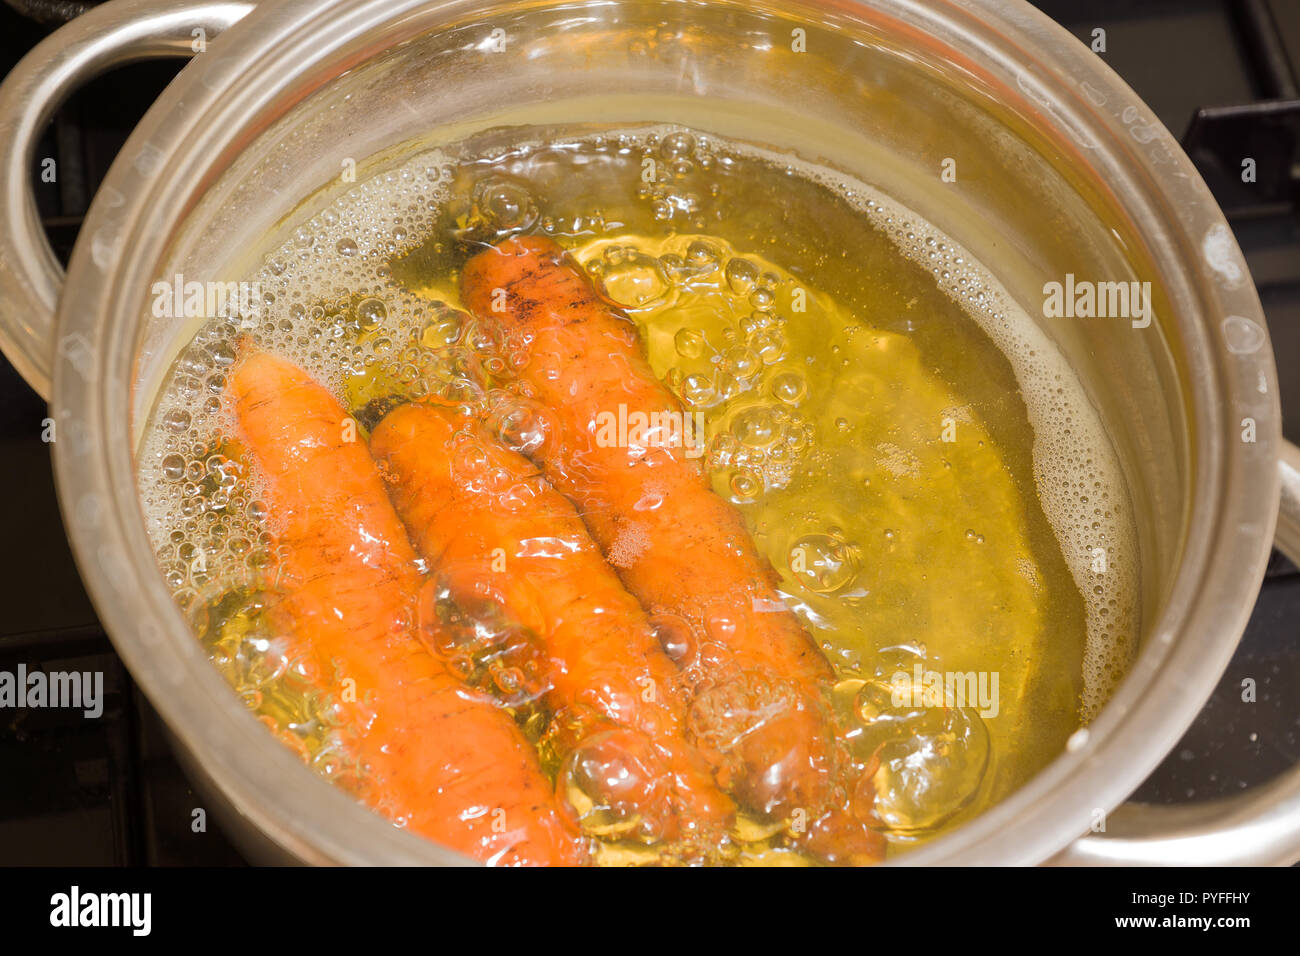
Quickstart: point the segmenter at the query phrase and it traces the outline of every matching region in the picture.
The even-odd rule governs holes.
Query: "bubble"
[[[755,352],[746,347],[740,346],[731,349],[724,355],[719,367],[727,373],[742,381],[750,379],[757,375],[763,366],[763,361]]]
[[[744,390],[738,379],[728,371],[720,367],[714,374],[714,385],[717,398],[723,401],[732,399]]]
[[[445,307],[437,312],[424,326],[419,335],[419,341],[425,348],[434,349],[445,348],[459,342],[469,320],[467,313]]]
[[[784,441],[791,451],[797,454],[804,452],[809,446],[811,442],[811,431],[810,426],[800,420],[792,420],[784,429],[782,435]]]
[[[669,295],[674,289],[660,260],[631,248],[625,250],[612,247],[607,252],[607,263],[601,271],[605,291],[613,300],[630,312],[669,305]],[[617,249],[617,255],[611,257],[609,253]]]
[[[774,365],[784,357],[787,345],[784,335],[777,328],[763,332],[756,336],[753,346],[764,365]]]
[[[661,153],[666,158],[672,158],[689,155],[695,146],[695,139],[691,134],[684,132],[674,132],[665,137],[661,146]]]
[[[808,390],[806,381],[801,373],[794,371],[786,371],[774,376],[770,385],[771,394],[780,401],[791,406],[796,406],[806,398]]]
[[[672,815],[668,773],[648,738],[634,731],[620,728],[591,735],[572,750],[561,769],[558,791],[573,810],[584,833],[608,839],[654,842],[662,837]]]
[[[170,481],[179,481],[185,476],[186,470],[186,463],[184,458],[178,454],[169,454],[161,462],[163,476]]]
[[[752,470],[744,469],[735,472],[730,479],[730,486],[734,501],[747,502],[755,500],[763,491],[763,482],[760,476]]]
[[[191,347],[184,351],[177,362],[177,370],[193,376],[201,377],[207,374],[212,368],[212,358],[205,350]]]
[[[851,709],[859,726],[853,737],[855,750],[880,761],[870,780],[874,814],[881,827],[901,834],[914,835],[935,829],[967,805],[979,790],[989,765],[990,741],[986,725],[974,706],[963,706],[943,687],[943,675],[930,670],[919,685],[910,673],[899,671],[890,681],[868,680],[859,691]]]
[[[686,261],[700,274],[715,270],[719,264],[720,255],[717,247],[707,241],[698,239],[691,242],[687,248]]]
[[[708,404],[716,395],[717,391],[711,376],[700,373],[693,373],[685,378],[682,383],[681,398],[689,405],[695,406]]]
[[[359,251],[359,246],[355,239],[345,237],[338,240],[335,246],[337,252],[341,255],[349,257],[356,255]]]
[[[687,667],[694,663],[699,650],[693,630],[685,619],[675,614],[663,613],[651,616],[650,622],[660,645],[668,656],[680,667]]]
[[[474,204],[487,222],[498,234],[527,230],[537,220],[538,212],[529,190],[523,184],[492,175],[479,183],[474,192]]]
[[[742,448],[738,440],[728,432],[720,432],[714,436],[709,445],[709,467],[711,471],[723,469],[732,464],[737,458]]]
[[[230,343],[224,340],[215,342],[208,346],[207,350],[215,365],[222,368],[226,368],[234,364],[235,358],[235,351]]]
[[[382,300],[373,297],[362,300],[356,307],[356,315],[360,328],[364,331],[372,331],[380,326],[387,318],[387,309]]]
[[[793,575],[803,586],[816,593],[826,595],[833,594],[846,588],[856,578],[860,565],[860,549],[837,536],[825,533],[816,533],[801,536],[790,549],[787,563]]]
[[[493,331],[490,327],[477,322],[471,321],[467,326],[464,344],[474,351],[490,355],[494,354],[497,350],[497,341]]]
[[[167,429],[177,432],[184,432],[190,427],[191,421],[191,414],[183,409],[173,408],[166,413],[163,418],[163,424]],[[168,456],[177,458],[180,456]]]
[[[674,345],[679,355],[689,359],[696,359],[702,356],[707,348],[707,341],[705,336],[698,328],[684,327],[677,331],[674,337]]]
[[[548,423],[548,414],[544,408],[531,401],[511,395],[491,407],[485,422],[506,446],[519,453],[532,456],[538,454],[544,446],[548,430],[552,427]]]
[[[676,284],[686,281],[691,275],[691,269],[682,257],[672,253],[667,253],[659,257],[659,261],[670,281]]]
[[[730,289],[738,295],[744,296],[750,293],[758,279],[759,270],[753,263],[746,259],[740,258],[732,258],[727,264],[725,271],[725,277]]]
[[[730,426],[731,433],[742,443],[751,447],[762,448],[768,447],[781,439],[780,423],[771,409],[766,406],[756,406],[742,411],[735,415]]]

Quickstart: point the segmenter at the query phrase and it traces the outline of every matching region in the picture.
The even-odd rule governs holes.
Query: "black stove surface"
[[[0,710],[0,864],[237,864],[243,861],[210,820],[205,833],[191,831],[192,811],[201,804],[172,757],[158,718],[113,651],[85,595],[66,541],[53,487],[49,451],[42,439],[45,405],[0,357],[0,501],[10,546],[0,550],[0,671],[27,668],[103,671],[106,707],[98,720],[62,708]],[[1300,135],[1297,110],[1294,65],[1300,65],[1300,2],[1296,0],[1037,0],[1037,5],[1090,45],[1097,29],[1105,30],[1105,58],[1184,142],[1229,215],[1259,287],[1278,360],[1286,434],[1300,442]],[[1226,795],[1268,780],[1300,759],[1300,572],[1276,554],[1244,637],[1210,702],[1177,747],[1133,796],[1147,802],[1174,803]],[[66,259],[93,191],[133,126],[179,66],[153,63],[120,68],[80,93],[58,112],[37,154],[57,158],[58,182],[44,184],[34,170],[38,204],[55,249]],[[0,10],[0,75],[53,28],[38,21],[87,4],[8,0]],[[1243,190],[1236,171],[1244,154],[1265,157],[1256,191]],[[1257,702],[1242,703],[1240,688],[1245,677],[1257,682]]]

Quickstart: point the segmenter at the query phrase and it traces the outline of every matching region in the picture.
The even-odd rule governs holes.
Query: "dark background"
[[[48,448],[41,439],[44,404],[0,357],[0,507],[7,532],[0,562],[0,670],[14,670],[19,663],[48,670],[103,670],[107,704],[100,720],[86,720],[75,710],[0,710],[0,864],[236,864],[242,861],[210,821],[206,834],[190,832],[191,810],[201,805],[171,757],[156,715],[131,681],[97,622],[69,553],[53,489]],[[1088,44],[1096,27],[1107,31],[1103,59],[1121,74],[1188,149],[1228,214],[1259,287],[1279,365],[1286,434],[1300,442],[1300,108],[1294,81],[1300,61],[1300,0],[1038,0],[1037,5]],[[1276,554],[1246,634],[1218,689],[1196,724],[1134,797],[1151,802],[1174,803],[1226,795],[1271,778],[1300,759],[1300,574]],[[94,189],[130,130],[180,66],[176,63],[149,63],[117,69],[78,94],[58,112],[37,155],[58,157],[58,183],[33,182],[51,242],[65,260]],[[0,8],[0,76],[53,28],[55,20],[88,4],[6,0]],[[1239,182],[1240,159],[1257,156],[1260,180],[1248,188]],[[1258,702],[1241,703],[1240,683],[1247,676],[1258,682]]]

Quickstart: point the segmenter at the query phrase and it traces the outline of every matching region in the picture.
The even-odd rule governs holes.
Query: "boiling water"
[[[876,811],[885,834],[900,849],[952,827],[1009,793],[1040,769],[1103,704],[1130,660],[1136,631],[1136,547],[1128,499],[1111,446],[1086,395],[1055,348],[982,266],[957,244],[865,184],[774,154],[673,127],[617,131],[496,131],[469,143],[425,149],[398,167],[363,181],[298,227],[252,277],[263,295],[253,308],[211,318],[177,359],[147,427],[139,456],[141,492],[161,571],[219,667],[262,720],[322,772],[348,786],[365,770],[347,761],[347,735],[256,611],[265,569],[274,563],[266,510],[221,404],[226,373],[243,341],[295,360],[335,393],[366,430],[400,401],[437,395],[485,412],[511,438],[508,357],[457,301],[458,270],[469,251],[509,233],[538,232],[555,236],[639,325],[655,371],[704,424],[705,460],[715,490],[741,510],[759,547],[781,575],[782,592],[838,673],[833,695],[860,758],[879,755]],[[790,861],[772,832],[743,817],[717,861]],[[669,860],[663,849],[603,840],[600,861]],[[544,739],[546,715],[519,710],[531,738]]]

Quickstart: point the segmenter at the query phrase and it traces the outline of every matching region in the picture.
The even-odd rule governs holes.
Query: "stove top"
[[[191,832],[191,811],[202,804],[173,760],[159,720],[112,649],[80,584],[64,533],[53,487],[49,450],[41,439],[46,407],[4,360],[0,358],[0,508],[14,546],[0,550],[0,670],[31,668],[104,672],[104,714],[94,721],[65,709],[8,709],[0,715],[0,864],[241,864],[242,858],[210,822],[206,833]],[[1090,45],[1097,29],[1105,30],[1105,58],[1184,142],[1230,219],[1257,282],[1278,359],[1285,432],[1300,442],[1300,196],[1300,108],[1293,65],[1300,65],[1300,3],[1285,0],[1037,0],[1037,5]],[[1198,721],[1133,797],[1155,803],[1178,803],[1227,795],[1265,781],[1300,761],[1300,572],[1276,553],[1241,645]],[[179,68],[176,63],[149,63],[120,68],[77,95],[57,113],[37,153],[57,160],[58,182],[44,183],[33,174],[40,212],[56,251],[66,259],[95,188],[134,124]],[[62,18],[94,4],[45,0],[8,0],[0,10],[0,75],[8,69]],[[1259,182],[1243,188],[1238,172],[1242,155],[1261,157]],[[1257,682],[1257,702],[1243,705],[1239,687],[1248,676]]]

